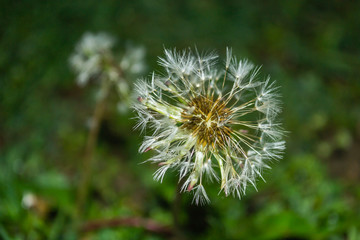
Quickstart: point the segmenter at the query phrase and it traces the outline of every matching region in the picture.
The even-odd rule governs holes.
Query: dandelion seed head
[[[162,181],[166,171],[171,168],[179,171],[179,179],[184,179],[181,190],[194,193],[194,203],[201,204],[210,202],[204,186],[206,180],[220,182],[220,191],[240,198],[245,194],[248,185],[255,187],[257,177],[261,177],[263,170],[269,168],[269,162],[280,159],[285,148],[285,144],[282,139],[284,131],[278,119],[278,115],[281,111],[278,88],[268,77],[264,82],[258,79],[259,68],[246,60],[237,60],[232,54],[232,50],[227,47],[223,69],[218,69],[218,56],[213,52],[201,55],[196,49],[195,54],[189,49],[183,51],[165,50],[165,57],[159,58],[159,63],[165,70],[165,75],[152,74],[150,81],[140,79],[136,86],[138,101],[134,105],[134,109],[138,116],[138,125],[142,130],[151,129],[151,134],[146,136],[139,152],[144,152],[150,149],[156,154],[148,160],[161,165],[153,177],[157,180]]]
[[[224,146],[226,139],[231,138],[231,129],[223,123],[228,121],[231,114],[231,112],[219,98],[214,102],[211,98],[200,96],[198,96],[192,99],[191,99],[188,106],[191,111],[183,111],[181,116],[182,118],[182,123],[181,127],[191,132],[191,134],[197,136],[197,147],[207,150],[210,147],[214,149],[218,147],[222,148]]]
[[[77,81],[80,86],[84,86],[89,80],[93,76],[100,73],[102,69],[101,62],[102,64],[102,55],[108,54],[110,50],[113,46],[115,42],[113,37],[105,33],[99,33],[95,34],[89,32],[84,34],[80,41],[76,45],[75,51],[72,55],[69,60],[70,64],[74,71],[78,74]]]

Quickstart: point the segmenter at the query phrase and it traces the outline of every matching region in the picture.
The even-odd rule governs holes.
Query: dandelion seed
[[[282,138],[284,132],[276,117],[281,112],[278,88],[268,77],[264,82],[257,79],[259,69],[246,60],[238,61],[232,54],[232,50],[227,47],[223,70],[218,70],[216,63],[219,57],[213,53],[205,54],[194,53],[190,50],[179,52],[175,50],[165,50],[165,58],[160,58],[159,63],[165,69],[166,74],[162,76],[153,74],[150,81],[140,80],[136,85],[138,100],[133,107],[138,116],[138,122],[137,126],[143,130],[148,128],[152,129],[152,135],[146,136],[140,148],[140,153],[152,149],[156,154],[148,160],[161,166],[156,172],[154,176],[156,180],[162,181],[166,171],[171,168],[179,170],[179,179],[185,179],[181,192],[188,191],[194,192],[194,203],[199,204],[209,203],[209,199],[205,191],[204,183],[206,179],[220,181],[220,189],[226,195],[232,195],[240,198],[244,195],[249,184],[255,187],[257,177],[262,178],[262,170],[269,168],[268,163],[273,160],[280,159],[285,148],[285,144]],[[214,169],[215,164],[218,169]]]
[[[193,190],[195,191],[194,196],[193,203],[194,201],[196,205],[204,205],[210,202],[210,200],[207,195],[204,187],[202,186],[204,185],[199,185]]]

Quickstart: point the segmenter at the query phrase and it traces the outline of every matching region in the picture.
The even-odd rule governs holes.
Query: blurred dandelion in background
[[[78,84],[82,86],[86,85],[90,80],[97,79],[109,86],[101,88],[102,90],[99,94],[100,98],[106,95],[110,86],[115,85],[118,91],[121,100],[119,104],[119,109],[126,112],[126,104],[128,107],[130,100],[131,84],[130,79],[136,79],[139,75],[143,73],[146,68],[144,59],[145,57],[145,48],[141,46],[135,46],[131,44],[127,44],[121,57],[117,57],[112,50],[116,42],[114,37],[106,33],[94,33],[86,32],[77,44],[74,52],[69,59],[70,64],[73,70],[77,75],[76,79]]]
[[[209,202],[204,185],[204,179],[220,182],[220,188],[226,196],[231,195],[241,198],[245,193],[248,184],[255,186],[257,177],[262,178],[263,169],[270,168],[269,161],[280,159],[286,144],[282,139],[284,132],[278,119],[278,115],[281,111],[278,88],[268,77],[263,81],[259,80],[257,76],[260,68],[255,66],[247,60],[238,60],[232,53],[231,49],[227,48],[223,69],[218,68],[218,57],[214,52],[203,54],[189,50],[180,51],[172,50],[165,50],[165,57],[159,59],[159,64],[165,69],[166,73],[160,76],[153,73],[150,81],[140,79],[136,84],[136,92],[138,100],[133,107],[137,114],[138,122],[137,127],[143,130],[147,128],[152,129],[152,135],[145,136],[139,152],[154,151],[155,155],[148,160],[159,165],[159,169],[154,174],[154,180],[162,181],[168,169],[177,169],[179,173],[179,180],[184,179],[181,191],[190,191],[194,193],[193,203],[202,204]]]
[[[112,89],[116,87],[119,97],[118,106],[118,110],[124,113],[129,109],[131,100],[130,99],[132,87],[132,80],[136,79],[137,75],[142,73],[145,69],[144,56],[145,58],[145,49],[142,47],[136,47],[129,44],[124,50],[124,54],[120,57],[116,56],[112,50],[115,43],[115,39],[107,33],[85,33],[75,47],[75,51],[70,57],[69,61],[72,68],[77,75],[76,81],[80,86],[84,86],[91,80],[95,80],[99,82],[99,88],[93,114],[88,122],[89,132],[86,143],[84,155],[81,168],[81,177],[78,185],[77,208],[76,216],[77,220],[82,216],[83,206],[86,203],[91,179],[94,166],[94,153],[101,124],[106,111],[108,97]]]
[[[77,80],[78,84],[82,86],[86,85],[91,78],[99,74],[101,74],[105,63],[107,59],[111,58],[111,49],[113,46],[115,41],[113,37],[105,33],[94,34],[92,33],[85,33],[80,42],[76,45],[75,52],[70,59],[70,63],[73,69],[77,74]]]

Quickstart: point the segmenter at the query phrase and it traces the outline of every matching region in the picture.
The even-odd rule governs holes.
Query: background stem
[[[100,95],[97,101],[91,121],[90,128],[86,144],[84,157],[82,162],[80,168],[82,172],[81,178],[78,189],[77,198],[76,216],[76,220],[81,220],[88,195],[91,179],[92,172],[94,163],[94,153],[96,146],[100,127],[103,117],[105,111],[107,98],[109,90],[109,83],[103,80],[101,83]]]

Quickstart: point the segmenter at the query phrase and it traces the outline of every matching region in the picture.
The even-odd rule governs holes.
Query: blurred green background
[[[93,111],[95,103],[96,83],[81,89],[75,82],[75,76],[69,69],[68,58],[84,32],[108,32],[117,38],[116,49],[120,53],[129,40],[146,48],[148,69],[158,71],[157,56],[162,56],[164,47],[181,49],[189,46],[204,50],[215,50],[224,57],[226,46],[232,47],[235,56],[249,59],[257,65],[262,65],[262,76],[269,74],[280,85],[284,103],[282,116],[285,129],[289,131],[287,138],[287,149],[283,160],[272,163],[273,169],[265,173],[266,183],[258,181],[258,191],[249,188],[247,195],[240,200],[218,194],[218,183],[208,187],[212,203],[206,206],[191,205],[191,194],[183,194],[178,205],[174,204],[177,180],[175,174],[167,174],[162,184],[152,180],[152,175],[157,167],[148,163],[139,164],[152,154],[139,154],[137,150],[142,138],[139,131],[133,131],[133,113],[121,114],[116,111],[117,94],[111,96],[100,131],[96,153],[96,162],[83,221],[130,217],[152,219],[160,224],[173,226],[174,207],[179,214],[179,228],[181,233],[169,238],[181,239],[360,239],[360,13],[360,1],[294,1],[181,0],[173,1],[157,0],[117,1],[113,0],[95,1],[76,0],[72,1],[1,1],[0,9],[0,234],[0,239],[163,239],[170,237],[133,227],[102,228],[96,231],[80,232],[74,228],[72,219],[76,204],[76,190],[81,172],[80,165],[88,132],[86,124]],[[22,205],[23,198],[31,193],[37,199],[35,208],[27,209]]]

